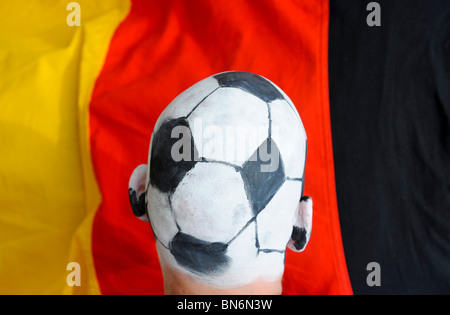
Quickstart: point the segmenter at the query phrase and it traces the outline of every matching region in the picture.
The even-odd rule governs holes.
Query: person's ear
[[[311,197],[306,196],[301,198],[298,209],[296,221],[295,221],[292,234],[288,246],[292,250],[298,252],[302,252],[305,248],[310,238],[312,228],[312,224],[313,204]]]
[[[145,189],[146,177],[147,165],[139,165],[133,172],[130,178],[129,183],[129,188],[128,190],[131,207],[135,216],[144,221],[149,221],[147,213],[147,203],[145,199],[146,197],[146,187]]]

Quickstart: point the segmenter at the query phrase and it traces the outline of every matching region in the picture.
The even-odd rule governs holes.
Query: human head
[[[303,251],[308,241],[312,225],[312,199],[302,198],[304,171],[306,156],[306,135],[300,118],[292,102],[283,91],[270,81],[260,76],[245,72],[225,72],[208,78],[196,84],[178,96],[163,112],[156,123],[150,144],[148,164],[138,166],[131,176],[129,183],[129,196],[134,214],[143,220],[150,221],[157,244],[157,249],[165,278],[196,283],[201,287],[223,290],[247,287],[255,283],[280,283],[284,270],[286,246],[295,251]]]

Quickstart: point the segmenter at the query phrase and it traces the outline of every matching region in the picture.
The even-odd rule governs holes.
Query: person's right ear
[[[128,190],[131,207],[135,216],[144,221],[148,222],[149,220],[147,212],[146,191],[145,185],[146,181],[146,177],[147,165],[143,164],[138,166],[133,172],[130,178],[129,183],[129,188]]]

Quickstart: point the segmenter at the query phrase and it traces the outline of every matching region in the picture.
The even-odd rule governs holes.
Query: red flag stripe
[[[327,44],[328,40],[328,1],[318,0],[277,2],[268,0],[258,2],[240,1],[166,1],[134,0],[129,15],[116,32],[102,72],[97,81],[90,108],[91,147],[94,167],[103,200],[94,220],[92,246],[97,275],[102,294],[163,294],[162,276],[150,226],[134,217],[128,203],[127,185],[130,174],[138,164],[146,163],[151,132],[160,113],[179,93],[203,78],[226,70],[243,70],[263,75],[279,85],[292,99],[302,117],[308,136],[309,149],[306,170],[305,193],[314,198],[313,232],[310,243],[303,254],[287,252],[283,294],[348,294],[352,292],[347,272],[340,234],[335,188],[328,94]]]

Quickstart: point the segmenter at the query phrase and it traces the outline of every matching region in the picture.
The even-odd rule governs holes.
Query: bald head
[[[161,263],[166,268],[190,278],[201,284],[220,289],[245,286],[255,281],[279,281],[283,274],[286,247],[302,252],[308,242],[312,223],[312,202],[310,198],[302,198],[304,170],[306,158],[306,134],[296,109],[284,92],[271,82],[261,76],[244,72],[225,72],[203,80],[181,94],[162,113],[155,126],[150,145],[148,164],[137,167],[130,178],[129,189],[130,201],[135,215],[150,222],[154,233]]]

